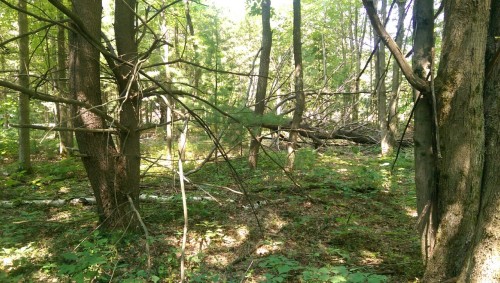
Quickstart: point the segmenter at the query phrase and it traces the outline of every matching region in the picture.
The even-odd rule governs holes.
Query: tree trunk
[[[262,49],[259,66],[259,76],[258,78],[254,112],[257,117],[261,117],[264,113],[267,88],[270,59],[270,55],[272,44],[272,34],[270,25],[271,9],[271,0],[263,0],[261,4],[262,10]],[[260,137],[262,129],[260,125],[253,129],[253,134],[256,139],[251,139],[248,164],[250,168],[254,169],[257,165],[259,148],[260,148],[261,137]]]
[[[138,50],[137,43],[135,39],[135,26],[136,16],[135,12],[137,5],[136,0],[115,0],[115,22],[114,26],[118,56],[129,64],[120,64],[118,71],[118,76],[117,80],[119,93],[122,100],[120,115],[120,123],[128,129],[128,131],[120,131],[119,135],[120,147],[120,154],[117,158],[117,180],[118,190],[131,197],[136,207],[138,207],[139,195],[140,171],[140,133],[138,130],[141,99],[137,80],[138,75],[135,67],[138,62]]]
[[[295,99],[296,101],[288,144],[288,156],[285,168],[289,171],[293,170],[295,158],[295,151],[298,135],[298,131],[305,107],[305,94],[303,90],[302,52],[301,33],[301,5],[300,0],[293,0],[293,43],[294,63],[295,67],[294,72],[294,83]]]
[[[131,129],[128,141],[123,144],[123,152],[117,150],[112,138],[106,133],[98,133],[76,132],[76,137],[84,165],[96,199],[101,228],[106,229],[120,228],[137,229],[137,222],[132,208],[128,201],[128,194],[137,204],[139,167],[135,164],[131,164],[139,159],[134,153],[135,148],[136,132]],[[81,35],[77,33],[71,33],[70,42],[70,90],[75,99],[89,103],[102,110],[102,98],[100,88],[100,66],[98,50]],[[101,34],[101,10],[102,4],[100,0],[74,0],[73,5],[73,11],[78,14],[89,35],[98,40]],[[92,129],[106,129],[107,125],[103,118],[84,108],[79,107],[76,111],[75,127],[82,127]],[[130,112],[130,102],[124,101],[121,112]],[[127,133],[120,133],[120,140],[127,139]],[[129,99],[133,99],[132,93],[129,93]],[[127,126],[134,126],[131,122]]]
[[[65,98],[69,98],[67,83],[67,67],[66,60],[67,62],[66,29],[64,26],[58,26],[57,41],[57,61],[58,69],[56,75],[56,83],[59,95]],[[72,128],[72,122],[70,105],[58,104],[58,122],[61,127],[66,128]],[[73,132],[69,131],[58,131],[60,141],[59,146],[59,151],[61,155],[68,155],[68,148],[74,148],[73,139]],[[61,11],[58,13],[58,17],[61,21],[64,16]]]
[[[24,36],[19,39],[19,85],[25,88],[29,88],[29,36]],[[29,172],[31,171],[30,148],[30,128],[19,128],[19,170]],[[19,92],[19,123],[22,125],[30,125],[30,100],[28,95]],[[19,35],[28,34],[28,23],[27,14],[18,11],[18,15]],[[19,0],[18,4],[20,9],[27,10],[27,0]]]
[[[490,15],[490,24],[488,34],[485,65],[486,69],[486,74],[484,94],[485,140],[485,148],[484,165],[482,181],[481,200],[478,222],[475,228],[476,234],[471,244],[471,248],[460,277],[459,282],[500,282],[500,236],[500,192],[499,188],[500,180],[500,174],[498,174],[498,165],[500,161],[500,67],[497,59],[500,41],[494,37],[500,35],[500,0],[493,0]]]
[[[394,142],[391,141],[388,131],[387,106],[387,98],[385,81],[386,75],[386,65],[385,46],[382,40],[379,44],[378,49],[376,53],[375,68],[375,77],[377,102],[378,114],[378,121],[380,130],[381,138],[381,151],[382,155],[386,155],[392,152]],[[380,13],[382,18],[385,19],[386,15],[387,0],[382,0],[381,10]],[[374,31],[374,40],[377,44],[379,38]]]
[[[415,100],[418,100],[415,110],[414,116],[414,134],[415,178],[417,197],[417,211],[419,218],[419,231],[421,239],[421,250],[424,263],[427,263],[428,259],[432,255],[437,227],[436,187],[436,165],[435,144],[433,144],[433,137],[434,133],[431,94],[429,93],[421,93],[415,89],[414,94]],[[416,0],[413,9],[414,43],[413,48],[414,52],[413,59],[413,72],[420,78],[425,80],[429,73],[431,66],[431,62],[432,50],[434,42],[433,34],[434,30],[433,19],[433,0]]]
[[[395,138],[397,134],[398,116],[398,104],[401,82],[401,73],[399,67],[395,59],[393,62],[392,78],[391,95],[389,102],[388,127],[388,135],[390,140],[395,144]],[[396,39],[395,40],[398,46],[403,47],[404,30],[405,8],[406,0],[397,0],[398,10],[398,19]]]
[[[465,257],[474,237],[480,204],[482,170],[483,166],[484,134],[483,90],[485,53],[489,12],[489,1],[479,1],[471,5],[470,1],[444,1],[444,21],[442,53],[436,84],[438,121],[440,136],[440,146],[442,158],[438,159],[438,171],[437,210],[438,227],[434,251],[427,264],[424,280],[428,282],[437,282],[458,276],[465,263]]]

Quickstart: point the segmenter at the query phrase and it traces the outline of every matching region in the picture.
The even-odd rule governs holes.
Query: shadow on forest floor
[[[188,187],[189,231],[186,252],[187,273],[191,282],[412,282],[421,275],[418,237],[415,228],[415,199],[411,152],[404,152],[391,176],[389,170],[392,159],[385,159],[356,147],[344,147],[320,152],[306,149],[299,151],[293,179],[302,186],[298,189],[270,159],[262,155],[258,170],[248,171],[245,158],[234,158],[232,163],[244,181],[257,215],[253,214],[246,199],[233,191],[239,189],[231,178],[230,170],[221,162],[208,164],[190,178],[192,182]],[[97,220],[93,207],[84,205],[56,207],[21,205],[11,208],[0,208],[3,216],[0,231],[0,282],[34,281],[55,282],[71,280],[78,282],[178,282],[180,268],[179,259],[183,225],[182,208],[178,183],[168,169],[151,167],[142,183],[143,193],[172,197],[163,203],[143,202],[141,206],[142,216],[150,233],[150,254],[146,252],[144,235],[126,235],[119,231],[104,233],[96,230]],[[90,196],[90,188],[78,160],[68,159],[56,161],[41,160],[35,163],[35,174],[28,176],[15,172],[13,164],[1,164],[0,201],[16,201],[32,199],[51,199]],[[272,157],[282,161],[285,155],[274,152]],[[152,266],[149,270],[146,264],[148,255],[152,260]],[[258,217],[262,230],[257,226]]]

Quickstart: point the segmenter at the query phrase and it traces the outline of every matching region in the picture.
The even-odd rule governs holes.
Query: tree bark
[[[29,88],[29,38],[27,35],[19,39],[19,85],[25,88]],[[32,170],[30,157],[31,153],[30,148],[30,128],[19,128],[19,170],[29,172]],[[19,123],[28,125],[30,122],[30,99],[28,95],[23,93],[19,93]],[[19,35],[23,35],[28,33],[28,23],[27,14],[20,12],[18,12]],[[27,0],[19,0],[18,5],[20,9],[27,10]]]
[[[58,26],[57,41],[57,61],[58,69],[56,75],[56,84],[60,96],[67,98],[69,98],[67,83],[67,49],[66,28],[63,26]],[[58,104],[58,122],[61,128],[72,128],[71,110],[69,105],[62,104]],[[67,148],[74,148],[73,139],[73,132],[69,131],[58,131],[60,141],[59,146],[59,151],[61,155],[67,155],[68,152]],[[63,20],[63,13],[59,11],[58,16],[59,20]]]
[[[476,233],[458,282],[500,282],[500,276],[500,230],[500,192],[499,188],[500,178],[498,171],[498,165],[500,161],[500,67],[497,61],[500,47],[500,41],[494,37],[500,35],[500,0],[493,0],[490,12],[490,23],[488,33],[486,54],[485,58],[486,74],[484,93],[485,145],[484,167],[482,181],[481,199],[478,222],[475,228]]]
[[[480,204],[482,171],[483,167],[484,135],[483,91],[484,75],[484,65],[490,1],[478,1],[472,5],[469,0],[444,1],[444,22],[442,51],[436,85],[438,123],[440,136],[440,148],[442,157],[438,161],[438,169],[437,212],[438,226],[434,251],[427,264],[424,278],[425,282],[439,282],[459,275],[465,263],[465,257],[474,237]]]
[[[377,98],[378,117],[378,121],[381,137],[380,139],[381,143],[381,151],[382,155],[386,155],[392,152],[395,142],[394,137],[389,136],[388,125],[387,104],[386,83],[385,85],[386,73],[386,60],[385,45],[381,40],[379,43],[379,38],[374,30],[374,42],[379,44],[375,58],[375,79],[376,87],[375,94]],[[387,0],[382,0],[380,13],[382,18],[386,19]]]
[[[433,142],[434,129],[433,124],[431,93],[414,90],[414,95],[416,103],[414,118],[414,134],[415,180],[417,195],[417,211],[419,218],[419,232],[421,239],[421,247],[423,262],[427,263],[428,259],[432,256],[435,242],[435,236],[437,228],[436,185],[436,146]],[[413,48],[414,52],[413,59],[413,72],[421,79],[426,80],[431,68],[432,52],[434,41],[433,0],[416,0],[414,6],[413,11],[414,43]]]
[[[129,203],[127,195],[129,195],[137,202],[139,188],[138,184],[139,168],[134,162],[138,163],[139,157],[133,154],[138,148],[134,148],[137,137],[134,130],[127,131],[120,127],[120,141],[123,142],[121,151],[117,149],[109,133],[99,133],[77,132],[75,134],[84,166],[91,184],[97,204],[97,208],[102,229],[111,229],[118,228],[135,230],[138,226],[137,220]],[[75,99],[93,105],[103,111],[100,87],[100,72],[99,51],[79,33],[71,33],[70,42],[70,91]],[[100,0],[73,0],[73,10],[80,18],[89,36],[99,40],[101,33],[101,20],[102,4]],[[77,107],[76,114],[75,126],[91,129],[104,129],[108,126],[102,115],[98,115],[90,110],[82,107]],[[122,105],[122,112],[130,113],[130,102],[124,101]],[[133,129],[133,124],[126,118],[123,122]],[[123,84],[124,78],[116,78]],[[129,98],[134,98],[129,92]],[[134,113],[129,119],[134,119]],[[124,114],[120,114],[122,120]],[[127,132],[131,133],[128,137]]]
[[[262,12],[262,49],[259,66],[259,73],[255,101],[255,108],[254,112],[257,117],[261,117],[264,113],[268,79],[270,59],[270,55],[272,44],[272,34],[270,25],[271,9],[271,0],[263,0],[261,4]],[[261,139],[261,126],[259,125],[253,129],[253,135],[256,137],[251,139],[248,162],[251,169],[256,168],[258,160],[258,155]]]
[[[389,140],[394,144],[396,144],[395,139],[397,134],[398,116],[398,103],[401,84],[401,74],[400,69],[396,61],[394,59],[392,69],[392,76],[391,95],[389,100],[388,117],[388,132]],[[398,22],[396,30],[396,44],[402,48],[403,46],[404,31],[405,9],[406,0],[397,0],[398,10]]]
[[[295,152],[298,135],[298,129],[299,129],[305,107],[305,94],[303,90],[302,52],[301,31],[301,0],[293,0],[293,43],[294,63],[295,67],[294,72],[294,84],[295,100],[296,100],[289,140],[287,145],[288,153],[287,163],[285,169],[289,171],[293,170],[295,158]]]

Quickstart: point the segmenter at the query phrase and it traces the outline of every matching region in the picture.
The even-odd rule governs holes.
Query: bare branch
[[[373,3],[373,0],[363,0],[363,4],[374,29],[377,33],[393,55],[395,59],[400,67],[405,77],[412,86],[416,89],[423,92],[428,93],[430,92],[430,87],[428,82],[422,79],[415,75],[410,64],[406,60],[400,48],[392,38],[387,32],[383,26],[378,16]]]
[[[24,125],[14,124],[10,124],[8,125],[14,128],[26,128],[42,130],[49,131],[62,131],[81,132],[102,133],[117,133],[117,131],[113,129],[98,129],[78,128],[57,127],[44,126],[38,125]]]
[[[255,76],[259,77],[260,76],[256,74],[235,72],[214,69],[195,63],[186,60],[181,58],[170,61],[153,64],[143,67],[143,69],[151,68],[159,66],[175,64],[179,63],[183,63],[197,67],[208,71],[221,73],[224,74],[228,74],[242,76]]]
[[[60,97],[50,95],[41,93],[6,81],[0,80],[0,86],[13,90],[20,92],[27,95],[31,98],[49,102],[62,103],[79,106],[86,109],[91,112],[99,116],[122,130],[128,131],[128,129],[122,125],[117,122],[116,119],[108,115],[104,112],[98,109],[97,106],[94,106],[81,101]]]

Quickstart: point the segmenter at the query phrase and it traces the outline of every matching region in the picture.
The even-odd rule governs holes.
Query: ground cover
[[[419,242],[415,228],[415,200],[411,151],[403,151],[391,175],[392,158],[381,158],[370,148],[354,146],[338,146],[323,150],[303,149],[299,151],[297,169],[288,177],[272,160],[280,162],[286,158],[282,152],[269,150],[270,157],[262,154],[258,170],[247,170],[246,158],[235,156],[230,161],[242,179],[250,199],[245,198],[224,162],[208,163],[199,171],[189,176],[187,185],[189,225],[186,259],[189,282],[415,282],[421,274]],[[91,190],[78,158],[61,159],[45,157],[35,160],[32,176],[17,171],[12,159],[5,159],[1,166],[0,201],[15,201],[15,207],[1,207],[0,212],[3,216],[0,225],[0,282],[59,282],[64,281],[89,282],[178,282],[180,268],[179,260],[183,225],[182,208],[178,179],[171,169],[144,162],[144,177],[142,181],[142,193],[162,197],[162,201],[144,201],[141,205],[141,214],[150,234],[147,240],[144,235],[128,235],[121,231],[103,232],[98,230],[94,205],[82,203],[57,207],[21,204],[24,199],[67,199],[91,196]],[[196,167],[192,162],[186,169]]]

